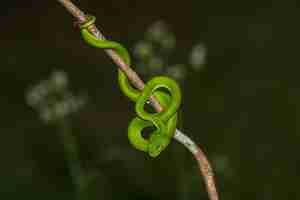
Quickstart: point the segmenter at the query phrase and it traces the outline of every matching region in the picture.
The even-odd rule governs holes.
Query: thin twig
[[[202,150],[187,136],[180,131],[177,128],[174,137],[174,139],[185,146],[193,155],[197,161],[200,169],[200,171],[204,178],[207,190],[210,200],[218,200],[218,194],[216,188],[213,174],[211,166],[208,160]],[[110,49],[106,49],[105,51],[112,59],[117,66],[126,74],[128,78],[134,86],[140,90],[144,90],[144,83],[139,77],[135,71],[129,66],[125,64],[121,57],[114,51]],[[86,22],[87,16],[69,0],[56,0],[59,2],[77,19],[80,24]],[[100,39],[104,40],[105,38],[102,33],[98,30],[96,26],[89,26],[89,31],[93,34]],[[153,97],[151,97],[150,102],[157,112],[162,111],[162,108],[157,100]]]

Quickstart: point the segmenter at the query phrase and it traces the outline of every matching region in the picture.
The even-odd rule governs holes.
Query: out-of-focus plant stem
[[[70,175],[72,179],[72,181],[75,187],[76,193],[76,197],[80,200],[82,196],[83,190],[85,186],[85,180],[83,175],[83,171],[81,167],[79,156],[78,146],[75,138],[73,134],[72,133],[72,129],[68,120],[69,119],[63,119],[58,123],[59,127],[58,127],[60,130],[60,134],[62,138],[62,142],[64,147],[65,156],[67,164],[70,171]]]

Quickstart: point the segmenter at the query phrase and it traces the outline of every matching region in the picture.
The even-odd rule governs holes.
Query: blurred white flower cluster
[[[167,24],[163,21],[157,21],[152,24],[148,29],[145,34],[144,38],[135,44],[133,48],[134,59],[136,62],[137,71],[148,78],[154,76],[158,74],[164,74],[171,77],[178,81],[183,82],[187,72],[187,67],[191,67],[192,70],[198,71],[202,69],[205,65],[206,53],[206,48],[204,44],[200,43],[193,46],[188,59],[188,64],[175,64],[170,62],[177,62],[178,58],[174,58],[174,51],[176,51],[176,38],[174,34],[169,29]]]
[[[207,51],[205,45],[201,43],[200,43],[198,44],[197,44],[193,47],[191,52],[190,55],[189,59],[189,63],[192,67],[192,68],[196,70],[200,70],[204,67],[206,59],[206,53]]]
[[[26,103],[36,110],[37,110],[40,116],[41,120],[47,123],[54,122],[59,120],[63,120],[65,118],[69,115],[76,112],[86,104],[86,98],[81,97],[73,95],[68,86],[69,83],[68,78],[66,73],[62,71],[54,71],[50,76],[49,80],[43,80],[39,83],[31,88],[26,92]]]

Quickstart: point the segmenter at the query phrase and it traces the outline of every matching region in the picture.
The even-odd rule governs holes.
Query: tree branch
[[[177,128],[174,135],[174,139],[185,146],[193,155],[196,160],[197,160],[200,171],[204,178],[207,190],[210,200],[219,200],[218,195],[215,184],[213,172],[210,164],[208,160],[202,150],[187,136],[180,131]],[[119,55],[114,51],[110,49],[106,49],[105,51],[111,58],[118,67],[126,74],[128,78],[134,86],[140,90],[144,90],[144,83],[137,74],[130,66],[126,65]],[[56,0],[60,3],[77,19],[80,24],[87,22],[87,16],[69,0]],[[89,31],[93,34],[100,39],[105,40],[104,35],[98,30],[96,26],[89,26]],[[150,102],[157,112],[162,111],[162,108],[157,100],[153,97],[151,97]]]

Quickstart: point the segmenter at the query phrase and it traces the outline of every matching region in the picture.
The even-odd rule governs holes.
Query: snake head
[[[170,142],[171,139],[166,135],[164,134],[153,133],[150,138],[149,141],[148,152],[151,157],[156,157],[167,147]]]

